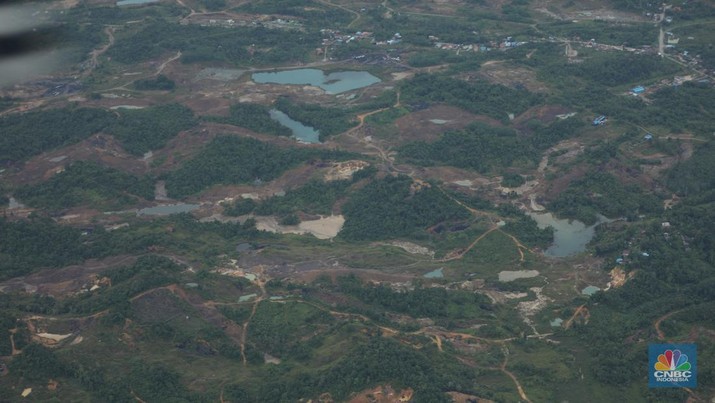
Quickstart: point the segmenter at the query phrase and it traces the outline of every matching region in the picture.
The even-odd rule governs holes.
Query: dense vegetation
[[[133,205],[141,198],[152,201],[154,194],[154,185],[149,178],[138,178],[130,174],[110,168],[106,168],[91,162],[78,161],[70,165],[62,172],[55,175],[45,182],[33,185],[26,185],[18,189],[14,194],[18,199],[29,206],[54,210],[60,210],[85,204],[95,208],[112,209],[118,209]]]
[[[178,279],[177,273],[182,269],[169,258],[153,255],[141,256],[133,265],[113,269],[103,274],[111,280],[112,287],[99,293],[85,294],[64,300],[54,308],[57,313],[87,314],[108,309],[113,317],[106,319],[112,323],[122,323],[127,313],[125,305],[129,298],[144,291],[174,282]]]
[[[541,97],[524,90],[518,90],[496,84],[491,84],[485,81],[472,81],[468,82],[448,77],[430,74],[418,74],[412,79],[401,84],[403,100],[409,102],[437,102],[450,104],[461,108],[473,113],[486,115],[505,122],[508,121],[508,113],[519,114],[537,103]]]
[[[531,246],[536,246],[544,249],[550,245],[553,241],[554,230],[551,226],[540,230],[535,220],[519,211],[519,213],[516,218],[508,221],[505,226],[504,230],[515,236],[525,244]]]
[[[305,62],[316,44],[321,41],[318,31],[304,32],[297,36],[295,32],[268,28],[234,27],[229,29],[221,27],[204,27],[196,25],[182,25],[172,22],[159,20],[150,22],[139,31],[121,38],[107,51],[107,55],[118,62],[128,64],[135,63],[158,57],[169,52],[182,51],[181,60],[185,62],[228,62],[238,65],[267,64],[293,62]]]
[[[0,118],[0,161],[18,161],[51,149],[83,140],[91,135],[101,131],[111,124],[111,113],[103,110],[82,108],[70,109],[53,109],[22,114],[13,114]]]
[[[621,343],[638,328],[650,328],[655,320],[666,313],[683,309],[692,313],[691,319],[701,324],[708,323],[708,315],[697,308],[714,301],[712,272],[715,265],[715,256],[712,252],[715,235],[711,226],[701,224],[713,220],[714,206],[710,189],[700,193],[701,197],[695,197],[666,211],[659,220],[644,224],[625,233],[625,238],[615,242],[602,235],[599,245],[612,243],[610,247],[598,249],[608,257],[617,256],[624,250],[633,250],[625,266],[626,270],[636,273],[626,286],[608,293],[600,293],[591,305],[591,316],[589,325],[576,327],[578,337],[587,344],[594,363],[594,375],[597,380],[608,387],[640,379],[640,368],[644,364],[645,344]],[[605,347],[622,357],[635,357],[617,378],[608,369],[609,359],[599,352]],[[709,338],[698,337],[697,341],[699,359],[715,356],[715,346]],[[713,371],[706,369],[698,374],[698,385],[712,385],[715,378]],[[660,224],[661,220],[669,222],[672,228],[664,230]],[[660,297],[656,302],[650,297],[656,292]],[[611,237],[617,238],[620,232],[608,232]],[[667,396],[658,392],[659,400]],[[666,331],[676,330],[665,325]],[[666,334],[670,338],[675,334]]]
[[[240,198],[232,203],[224,203],[224,214],[230,216],[239,216],[248,214],[254,211],[254,210],[258,204],[257,202],[250,198]]]
[[[0,219],[0,238],[4,241],[0,242],[0,279],[6,279],[25,274],[31,270],[40,267],[60,266],[79,262],[91,255],[83,245],[81,231],[73,228],[56,224],[52,220],[39,218],[26,221],[10,222],[5,219]]]
[[[42,183],[21,185],[24,159],[104,133],[113,135],[134,157],[165,146],[178,132],[195,127],[197,121],[190,109],[178,105],[111,111],[70,107],[0,117],[0,206],[11,194],[37,210],[24,219],[25,210],[4,210],[0,219],[0,281],[48,269],[0,286],[0,357],[12,354],[9,333],[21,354],[5,359],[10,373],[0,378],[0,400],[19,401],[22,388],[33,387],[32,400],[104,401],[245,402],[348,401],[354,392],[384,385],[415,389],[414,402],[448,402],[447,391],[456,391],[495,401],[521,401],[512,374],[532,401],[695,401],[711,395],[715,381],[713,332],[715,301],[715,147],[711,139],[715,109],[713,85],[704,81],[664,87],[641,97],[622,96],[629,86],[656,84],[688,70],[659,57],[578,47],[580,63],[566,63],[562,43],[533,40],[551,35],[628,46],[653,45],[659,27],[650,23],[542,20],[532,0],[511,0],[495,5],[483,0],[464,0],[450,17],[435,16],[455,2],[435,4],[394,0],[381,4],[345,5],[358,14],[315,0],[256,0],[237,6],[225,0],[199,0],[190,7],[295,18],[304,30],[267,29],[261,26],[228,28],[178,24],[190,12],[185,5],[163,2],[141,7],[99,7],[88,4],[54,12],[65,34],[57,43],[77,42],[69,57],[75,66],[106,41],[105,27],[115,25],[117,42],[100,58],[98,67],[80,80],[99,98],[107,74],[118,76],[136,61],[160,62],[181,50],[182,62],[248,66],[314,61],[321,28],[372,31],[379,41],[401,32],[404,42],[382,48],[363,40],[331,46],[330,57],[337,61],[359,55],[383,76],[403,68],[451,64],[432,73],[397,81],[402,106],[369,117],[364,128],[391,151],[396,118],[441,103],[500,120],[505,126],[478,124],[442,134],[435,142],[411,142],[398,149],[400,161],[423,166],[449,165],[503,177],[502,186],[518,186],[531,179],[544,152],[566,138],[575,140],[553,152],[540,188],[554,213],[593,224],[599,215],[627,218],[599,225],[590,249],[596,257],[543,260],[535,250],[518,259],[515,243],[542,249],[553,241],[553,229],[542,229],[518,208],[515,193],[498,199],[492,182],[487,193],[455,192],[415,179],[438,171],[415,167],[414,178],[367,170],[347,181],[312,180],[260,202],[245,198],[224,207],[227,215],[272,214],[288,225],[307,215],[341,210],[347,220],[339,238],[329,241],[259,232],[250,218],[243,224],[199,221],[189,213],[157,218],[130,214],[96,215],[76,229],[49,218],[72,206],[106,209],[124,208],[152,198],[154,176],[138,177],[88,162],[75,162]],[[302,164],[356,157],[318,145],[283,148],[251,139],[220,136],[187,159],[177,151],[158,173],[174,198],[195,195],[212,185],[253,183],[257,187]],[[279,99],[275,107],[327,136],[355,127],[354,115],[395,105],[397,91],[370,91],[357,91],[354,100],[335,98],[340,107],[309,102],[296,97]],[[650,390],[645,384],[646,344],[660,340],[697,343],[699,359],[698,389]],[[706,68],[715,58],[709,41],[715,8],[706,1],[677,1],[668,13],[676,19],[669,29],[682,39],[676,50],[700,54]],[[269,118],[267,106],[240,103],[231,107],[229,116],[207,118],[264,133],[289,136],[290,132]],[[518,75],[506,77],[517,89],[471,78],[485,60],[501,61],[494,69],[532,71],[548,89],[541,95],[522,90]],[[82,269],[107,279],[112,285],[53,298],[39,285],[37,293],[7,293],[36,283],[36,278],[88,289],[72,274]],[[435,50],[428,34],[455,43],[488,43],[508,35],[532,42],[514,49],[475,53]],[[608,272],[616,265],[628,274],[626,284],[587,298],[578,292],[584,284],[604,285],[606,274],[597,272],[599,261]],[[369,241],[406,237],[435,253],[435,258]],[[73,336],[51,349],[31,342],[29,328]],[[537,269],[539,277],[497,284],[497,270]],[[639,13],[656,11],[660,4],[645,0],[609,0],[612,5]],[[520,302],[533,301],[536,286],[548,305],[524,324]],[[175,84],[162,75],[134,82],[140,91],[171,90]],[[436,260],[471,243],[500,220],[505,222],[457,260]],[[215,270],[235,265],[260,277],[258,282],[216,274]],[[577,117],[547,123],[552,104],[577,113]],[[551,327],[553,317],[570,318],[576,307],[585,307],[569,327]],[[308,284],[300,281],[334,262],[337,269]],[[501,291],[524,291],[528,296],[490,303]],[[593,114],[609,115],[606,127],[586,128]],[[652,166],[671,162],[677,163],[652,179]],[[442,265],[445,279],[420,277]],[[346,267],[362,269],[357,276],[334,276]],[[661,199],[677,194],[673,207],[664,211]],[[473,217],[453,199],[483,212]],[[0,111],[18,104],[19,100],[0,100]],[[61,271],[54,268],[111,257]],[[60,381],[57,391],[47,388],[48,378]],[[167,94],[140,93],[156,102]],[[411,283],[386,279],[413,275]],[[569,2],[548,8],[575,10]],[[51,106],[67,98],[43,100]],[[668,130],[681,139],[666,140]]]
[[[213,261],[217,255],[234,249],[233,242],[250,240],[257,237],[258,233],[251,219],[244,224],[218,223],[220,222],[200,223],[188,214],[180,214],[144,222],[138,222],[128,228],[107,232],[100,226],[90,226],[80,229],[58,224],[48,218],[38,217],[16,222],[0,219],[0,235],[4,241],[0,245],[0,279],[6,279],[26,274],[40,268],[57,267],[80,263],[86,259],[126,254],[141,254],[152,248],[160,247],[170,250],[191,250],[209,261]],[[166,227],[172,228],[172,232],[167,232]]]
[[[586,62],[568,65],[565,69],[566,74],[593,81],[599,84],[607,86],[614,86],[632,83],[637,83],[661,75],[672,74],[680,70],[677,66],[656,56],[650,56],[627,54],[622,54],[614,52],[608,53],[604,52],[596,55]]]
[[[404,176],[398,176],[375,180],[353,194],[349,201],[343,207],[343,213],[347,219],[339,236],[349,240],[374,240],[410,236],[442,221],[464,219],[469,216],[468,212],[450,199],[435,186],[427,184],[420,185],[413,183],[411,178]]]
[[[121,110],[119,118],[106,130],[117,138],[128,152],[137,155],[163,147],[167,141],[175,136],[181,131],[186,130],[194,126],[197,122],[191,110],[179,104],[167,104],[144,109],[132,110]]]
[[[259,104],[241,103],[231,105],[228,117],[213,118],[220,122],[242,127],[246,128],[259,133],[264,133],[285,136],[291,136],[291,130],[274,120],[270,116],[270,108]]]
[[[326,107],[315,104],[296,103],[292,102],[286,97],[282,97],[276,102],[275,107],[286,114],[293,119],[313,128],[319,131],[321,140],[325,140],[329,136],[344,132],[357,124],[352,119],[352,113],[350,110],[333,107]]]
[[[694,153],[693,157],[685,161],[681,162],[668,172],[667,179],[667,184],[669,188],[684,196],[696,194],[715,188],[715,179],[712,174],[715,170],[715,143],[708,142]]]
[[[14,106],[15,102],[12,98],[6,97],[0,97],[0,112],[1,112]]]
[[[3,134],[0,138],[0,161],[17,161],[58,147],[75,143],[102,131],[115,135],[129,153],[138,154],[164,146],[167,140],[175,136],[179,131],[188,129],[196,123],[192,111],[177,104],[169,104],[138,110],[122,110],[119,117],[108,111],[98,109],[78,108],[55,109],[21,114],[13,114],[0,118],[0,130]]]
[[[646,193],[635,185],[624,185],[616,178],[610,174],[597,172],[588,174],[583,178],[574,182],[550,204],[550,208],[565,217],[578,219],[589,224],[596,222],[598,212],[610,218],[624,217],[634,219],[641,214],[653,214],[659,212],[662,208],[662,204],[656,196]]]
[[[462,168],[468,168],[485,173],[503,167],[508,167],[519,163],[523,165],[534,164],[539,157],[531,147],[530,142],[526,137],[518,136],[516,132],[510,129],[490,126],[480,123],[474,123],[463,130],[447,132],[437,141],[432,143],[420,142],[409,143],[400,149],[400,156],[408,161],[422,165],[439,165],[446,164]]]
[[[416,350],[391,339],[387,339],[380,336],[374,336],[351,349],[338,363],[327,369],[313,372],[302,372],[295,378],[275,379],[268,378],[267,382],[260,384],[255,392],[251,392],[248,385],[242,388],[242,397],[249,401],[292,401],[326,391],[335,399],[344,400],[352,393],[374,385],[377,379],[387,383],[397,388],[412,387],[415,391],[414,402],[448,402],[444,392],[453,388],[468,392],[475,390],[473,370],[430,349]]]
[[[647,23],[639,24],[625,24],[613,23],[602,20],[571,22],[573,21],[563,20],[540,27],[553,35],[570,39],[580,38],[581,41],[588,41],[593,39],[600,44],[606,44],[618,46],[623,45],[633,47],[637,47],[643,45],[651,45],[656,39],[658,34],[658,30],[654,24]]]
[[[328,7],[318,1],[306,0],[259,0],[243,4],[237,8],[237,11],[258,14],[273,14],[297,17],[302,21],[306,21],[317,26],[323,27],[338,27],[342,26],[350,21],[351,15],[345,11],[335,7]]]
[[[290,356],[300,359],[305,359],[309,355],[310,346],[300,340],[306,338],[319,328],[335,323],[335,318],[325,311],[317,309],[305,304],[288,302],[284,304],[280,304],[268,302],[263,302],[258,306],[247,337],[259,349],[277,357],[286,358]]]
[[[314,180],[309,182],[303,186],[289,191],[283,196],[275,196],[268,199],[263,202],[255,209],[255,213],[259,215],[285,215],[300,211],[305,213],[329,215],[332,211],[333,206],[339,197],[343,196],[347,188],[350,184],[350,181],[336,181],[326,182]]]
[[[372,286],[364,284],[359,278],[353,275],[338,278],[338,291],[355,297],[366,304],[375,305],[385,310],[408,314],[415,318],[427,317],[437,319],[449,319],[453,320],[475,318],[485,311],[490,311],[492,308],[488,298],[483,295],[469,292],[449,292],[443,288],[424,288],[418,287],[410,291],[400,292],[394,291],[391,287],[384,285]]]
[[[215,139],[192,159],[170,174],[167,179],[167,190],[172,197],[183,197],[200,191],[215,184],[234,184],[252,182],[257,180],[264,181],[272,180],[287,170],[301,163],[316,159],[326,160],[347,158],[349,154],[337,151],[328,151],[309,148],[282,148],[253,139],[222,136]]]
[[[138,90],[159,90],[170,91],[175,88],[175,82],[164,75],[160,74],[155,78],[150,78],[138,80],[134,83],[134,87]]]

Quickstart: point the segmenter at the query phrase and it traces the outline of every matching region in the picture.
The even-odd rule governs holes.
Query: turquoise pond
[[[587,245],[592,239],[595,234],[595,229],[599,224],[610,221],[605,217],[599,215],[599,220],[595,225],[588,226],[577,220],[559,219],[551,213],[531,213],[529,214],[537,223],[539,228],[545,228],[549,226],[554,227],[554,243],[543,253],[547,256],[556,257],[563,257],[570,256],[585,251]]]
[[[307,126],[291,118],[283,112],[272,108],[269,112],[271,118],[292,131],[293,135],[292,137],[301,142],[308,143],[319,143],[319,131],[314,129],[313,127]]]
[[[117,1],[116,5],[118,6],[137,5],[157,2],[160,0],[120,0],[122,1]]]
[[[365,71],[351,71],[333,72],[326,75],[322,70],[316,69],[299,69],[295,70],[288,70],[273,72],[267,72],[253,73],[252,80],[257,83],[269,83],[299,85],[307,85],[316,86],[321,88],[330,94],[337,94],[355,89],[362,88],[380,82],[379,78]]]
[[[437,269],[432,271],[425,274],[424,275],[423,277],[428,278],[443,278],[444,276],[443,272],[443,268],[439,268]]]

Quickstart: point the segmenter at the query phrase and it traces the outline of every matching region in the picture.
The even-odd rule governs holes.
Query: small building
[[[645,92],[645,88],[642,86],[637,86],[631,89],[631,93],[636,94],[636,95],[641,94],[644,92]]]
[[[606,123],[607,119],[608,118],[604,115],[603,115],[596,117],[593,121],[593,125],[596,126],[602,125]]]

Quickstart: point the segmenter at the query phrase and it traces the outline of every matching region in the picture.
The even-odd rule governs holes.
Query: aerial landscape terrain
[[[0,83],[0,402],[41,401],[64,402],[714,402],[715,392],[715,3],[705,0],[397,0],[45,0],[27,12],[37,50],[53,60],[41,74]],[[649,344],[690,343],[697,346],[697,387],[649,388]]]

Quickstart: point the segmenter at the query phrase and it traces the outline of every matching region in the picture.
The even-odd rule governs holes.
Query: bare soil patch
[[[390,403],[407,402],[411,401],[414,391],[410,388],[397,391],[390,385],[379,385],[379,386],[359,392],[350,399],[347,403]]]
[[[64,167],[76,161],[92,161],[102,165],[128,172],[137,175],[141,175],[147,172],[147,164],[138,157],[126,153],[119,142],[109,135],[103,134],[97,134],[79,143],[38,155],[27,161],[19,172],[5,176],[9,182],[17,185],[34,183],[45,180],[62,171]]]
[[[200,93],[190,97],[183,102],[183,104],[192,110],[198,115],[203,116],[228,116],[230,105],[233,103],[230,99],[218,97],[210,97],[205,94]]]
[[[561,115],[570,112],[567,108],[557,105],[541,105],[529,109],[515,118],[512,124],[521,131],[529,131],[525,124],[530,120],[535,119],[546,125],[551,123],[558,119],[557,115]]]
[[[398,130],[398,143],[400,144],[412,141],[434,141],[438,139],[442,133],[451,130],[461,129],[472,123],[477,121],[496,126],[502,126],[501,122],[486,116],[473,114],[456,107],[444,105],[436,105],[429,108],[415,112],[399,118],[394,122]]]
[[[535,72],[527,68],[518,66],[512,66],[506,63],[495,63],[491,64],[486,64],[473,76],[476,78],[482,78],[491,82],[519,89],[524,88],[532,92],[548,92],[549,88],[546,84],[538,80]]]
[[[590,169],[585,165],[581,164],[572,168],[562,176],[555,179],[548,184],[548,189],[543,193],[543,197],[550,201],[556,199],[560,193],[564,191],[568,187],[570,183],[583,177]]]
[[[99,273],[109,269],[131,264],[135,261],[137,256],[124,256],[115,256],[99,260],[93,259],[88,260],[81,265],[74,265],[61,268],[47,269],[25,276],[17,277],[0,283],[0,292],[22,292],[48,294],[58,298],[74,294],[83,290],[88,290],[97,284],[101,287],[108,286]]]
[[[333,216],[322,217],[316,220],[302,221],[299,225],[289,226],[280,225],[275,217],[271,216],[261,217],[256,217],[256,229],[264,231],[284,234],[288,233],[293,234],[311,234],[319,239],[330,239],[336,237],[346,220],[341,215]]]
[[[436,166],[434,167],[428,167],[420,168],[419,173],[420,178],[425,180],[434,179],[440,180],[446,183],[452,183],[456,186],[464,188],[477,188],[489,186],[499,182],[493,178],[485,176],[473,171],[465,169],[448,166]]]
[[[288,189],[302,186],[309,181],[320,168],[316,165],[310,164],[305,164],[287,171],[278,178],[270,182],[264,183],[260,185],[243,185],[221,186],[215,186],[205,191],[197,198],[204,202],[229,202],[242,198],[249,198],[264,199],[275,195]]]
[[[365,281],[376,282],[398,283],[411,281],[416,276],[408,274],[394,274],[386,273],[382,271],[366,269],[353,269],[342,267],[336,268],[332,268],[326,265],[317,265],[316,268],[299,271],[286,271],[282,273],[282,277],[287,280],[293,280],[297,282],[304,282],[309,283],[323,275],[327,276],[335,282],[337,277],[345,276],[353,274]]]

